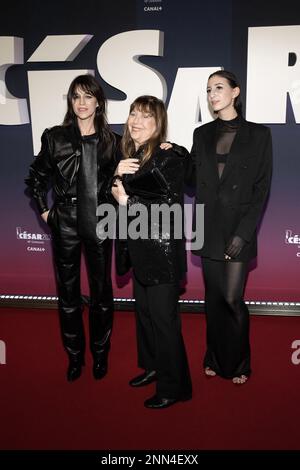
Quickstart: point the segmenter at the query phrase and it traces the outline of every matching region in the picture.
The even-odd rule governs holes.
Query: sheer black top
[[[218,119],[218,122],[216,134],[216,158],[218,169],[219,178],[221,178],[223,171],[227,161],[228,154],[230,153],[231,147],[237,132],[240,126],[241,121],[239,115],[237,117],[231,120],[224,120]]]

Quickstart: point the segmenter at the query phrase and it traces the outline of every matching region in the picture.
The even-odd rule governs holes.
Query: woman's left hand
[[[241,237],[237,236],[233,236],[226,247],[224,255],[226,260],[238,257],[246,243]]]
[[[164,142],[160,144],[160,148],[164,150],[168,150],[172,148],[172,146],[173,148],[172,143],[168,142]]]

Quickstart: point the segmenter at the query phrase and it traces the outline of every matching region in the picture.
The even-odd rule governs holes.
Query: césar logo
[[[288,244],[293,244],[300,245],[300,236],[297,234],[292,234],[294,233],[290,230],[286,230],[285,235],[285,243]]]
[[[44,233],[31,233],[25,230],[22,230],[21,227],[16,227],[16,233],[17,239],[24,240],[40,241],[49,240],[51,239],[51,235]]]

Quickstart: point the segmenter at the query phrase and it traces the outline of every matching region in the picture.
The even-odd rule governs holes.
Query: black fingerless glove
[[[246,243],[241,237],[237,236],[233,236],[227,245],[225,249],[225,255],[229,256],[230,258],[234,258],[238,257]]]

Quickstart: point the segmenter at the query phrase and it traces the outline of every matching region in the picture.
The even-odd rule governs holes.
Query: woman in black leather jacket
[[[90,291],[89,325],[90,341],[90,348],[94,359],[93,372],[95,379],[101,379],[106,373],[113,319],[113,299],[111,277],[111,260],[112,240],[99,240],[96,235],[97,218],[96,213],[97,206],[106,200],[107,185],[115,170],[116,164],[116,137],[110,130],[105,116],[106,101],[102,89],[94,77],[90,75],[82,75],[75,78],[69,88],[67,98],[68,108],[62,125],[45,130],[42,136],[42,144],[40,152],[31,165],[27,182],[42,218],[51,228],[58,289],[60,321],[63,343],[69,357],[69,366],[67,372],[67,381],[75,381],[81,374],[82,365],[84,365],[85,339],[82,317],[82,306],[80,284],[80,264],[82,247],[85,253]],[[53,186],[54,204],[49,211],[46,197],[49,185]]]
[[[144,402],[147,408],[164,408],[177,402],[190,399],[192,392],[191,381],[181,329],[180,317],[178,312],[179,282],[186,270],[185,240],[182,232],[183,220],[183,185],[185,158],[170,148],[166,150],[160,148],[160,144],[165,141],[167,126],[167,113],[162,101],[152,96],[141,96],[135,100],[131,106],[122,141],[122,151],[125,159],[119,163],[114,181],[112,192],[120,206],[120,221],[122,210],[128,217],[127,232],[129,253],[133,269],[138,355],[138,364],[145,372],[128,382],[134,387],[144,386],[156,380],[156,394]],[[159,217],[159,210],[165,210],[166,220]]]

